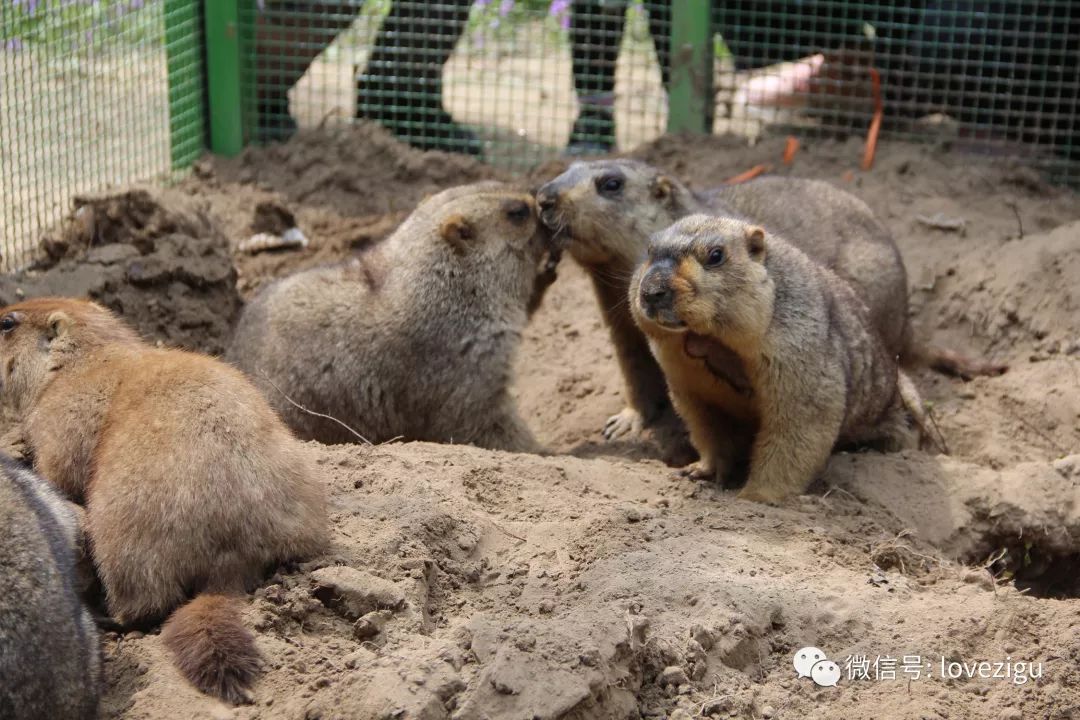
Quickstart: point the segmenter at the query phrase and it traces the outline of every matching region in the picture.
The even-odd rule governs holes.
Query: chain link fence
[[[1080,184],[1080,3],[1064,0],[855,2],[851,0],[678,0],[674,2],[585,0],[0,0],[0,225],[5,269],[29,261],[41,231],[58,220],[74,194],[138,180],[170,178],[207,148],[233,154],[249,144],[286,141],[297,130],[369,119],[416,147],[469,153],[500,166],[522,169],[555,155],[627,151],[672,129],[709,129],[753,138],[767,132],[830,137],[863,136],[877,114],[885,137],[936,143],[997,158],[1019,158],[1060,182]]]
[[[0,248],[3,270],[24,266],[33,258],[41,231],[57,222],[77,194],[138,180],[169,177],[173,169],[187,166],[203,151],[205,118],[201,29],[198,0],[0,0]]]

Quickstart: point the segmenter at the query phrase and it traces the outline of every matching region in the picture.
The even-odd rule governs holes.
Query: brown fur
[[[21,411],[25,440],[39,472],[66,495],[86,505],[86,531],[111,615],[122,625],[159,621],[201,592],[236,592],[250,587],[269,566],[290,558],[309,556],[321,550],[327,539],[326,496],[310,452],[291,436],[257,390],[234,368],[204,355],[149,347],[107,309],[86,301],[44,297],[0,310],[0,366],[4,398]],[[220,660],[244,669],[248,661],[243,654]],[[246,671],[236,670],[234,678],[246,677]]]
[[[260,656],[251,633],[243,624],[235,601],[220,595],[202,594],[176,611],[163,626],[161,634],[162,641],[173,654],[175,662],[180,671],[200,690],[235,704],[252,700],[247,689],[257,675],[260,667]]]
[[[690,436],[702,459],[687,471],[698,477],[721,476],[738,465],[749,447],[749,476],[741,498],[774,502],[805,490],[824,465],[835,445],[876,443],[894,447],[912,439],[898,386],[899,371],[895,357],[875,331],[866,304],[844,281],[786,241],[742,220],[695,215],[685,218],[652,239],[648,258],[634,275],[630,290],[631,309],[665,372],[674,405],[689,428]],[[711,260],[713,252],[723,252],[718,263]]]
[[[703,213],[743,218],[787,239],[812,259],[847,281],[868,307],[870,320],[889,350],[909,364],[923,363],[957,375],[998,374],[1004,366],[970,360],[960,355],[914,343],[907,316],[907,279],[902,259],[889,234],[860,199],[820,181],[783,178],[764,178],[695,195],[674,177],[644,163],[631,160],[602,160],[575,164],[537,192],[544,222],[568,242],[567,250],[591,275],[626,379],[628,408],[608,421],[604,434],[612,438],[645,425],[661,428],[668,437],[677,437],[678,428],[671,428],[666,386],[644,339],[631,320],[625,297],[633,270],[644,259],[649,237],[689,214]],[[622,186],[616,191],[602,190],[605,180],[620,178]]]
[[[332,416],[373,443],[396,438],[462,443],[515,451],[535,450],[538,446],[518,413],[508,390],[513,357],[529,315],[554,277],[552,246],[537,217],[532,196],[501,183],[488,182],[449,189],[424,200],[392,236],[354,264],[309,270],[280,280],[261,292],[244,310],[227,357],[251,376],[299,436],[328,443],[355,442],[357,437],[338,423],[297,410],[283,394],[310,410]]]

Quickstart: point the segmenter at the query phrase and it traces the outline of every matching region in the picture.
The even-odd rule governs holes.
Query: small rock
[[[692,720],[692,715],[684,709],[677,708],[668,715],[668,720]]]
[[[774,716],[776,711],[772,706],[767,705],[762,708],[760,712],[761,716],[764,720],[768,720]]]
[[[1053,468],[1061,475],[1066,478],[1080,477],[1080,454],[1075,453],[1056,460],[1052,464]]]
[[[985,569],[969,569],[962,574],[962,580],[966,583],[977,585],[986,590],[994,590],[994,581],[990,574]]]
[[[594,667],[599,664],[600,658],[600,653],[598,649],[594,648],[590,648],[579,654],[579,661],[584,665],[590,667]]]
[[[706,651],[711,650],[715,642],[712,633],[700,624],[696,624],[691,627],[690,632],[691,637]]]
[[[361,641],[368,640],[376,636],[382,632],[387,618],[382,612],[370,612],[357,620],[353,627],[353,635],[356,639]]]
[[[703,703],[701,713],[704,716],[712,716],[729,713],[733,709],[734,705],[732,698],[724,696],[711,699]]]
[[[682,666],[670,666],[665,668],[660,674],[658,680],[658,684],[662,687],[683,685],[689,683],[688,677]]]
[[[1006,708],[1000,712],[998,716],[999,720],[1022,720],[1023,716],[1022,712],[1016,708]]]
[[[539,605],[539,612],[542,614],[551,614],[554,609],[554,603],[549,600],[543,600]]]
[[[405,596],[401,589],[392,582],[353,568],[342,566],[333,566],[318,569],[312,572],[310,577],[313,585],[312,593],[323,604],[351,619],[357,619],[379,609],[399,610],[405,603]]]

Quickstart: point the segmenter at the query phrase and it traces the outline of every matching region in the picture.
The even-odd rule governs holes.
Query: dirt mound
[[[0,277],[0,304],[9,304],[24,299],[53,295],[91,298],[123,315],[144,337],[169,345],[197,349],[213,354],[221,353],[241,303],[236,288],[236,276],[224,237],[205,206],[176,191],[137,189],[76,200],[73,212],[56,231],[46,236],[42,243],[51,258],[45,267]]]
[[[969,718],[1080,717],[1078,570],[1080,562],[1080,353],[1075,352],[1079,202],[1024,169],[984,165],[930,146],[882,144],[873,172],[857,172],[862,144],[805,141],[792,166],[781,166],[783,139],[768,139],[751,148],[727,138],[664,138],[637,153],[703,189],[762,162],[782,173],[827,179],[865,199],[893,232],[909,269],[913,319],[925,340],[1010,362],[1008,374],[966,383],[925,371],[915,377],[952,455],[920,452],[837,454],[810,493],[773,508],[735,500],[731,492],[673,476],[648,438],[605,443],[599,429],[623,405],[621,376],[587,277],[568,260],[525,334],[512,389],[531,428],[551,452],[541,457],[435,444],[317,447],[331,480],[334,545],[326,556],[279,569],[247,599],[245,617],[267,662],[252,705],[230,709],[194,691],[176,672],[156,633],[109,635],[105,718],[456,718],[795,718],[880,717]],[[214,350],[236,306],[232,267],[243,295],[284,272],[344,257],[384,237],[425,193],[498,173],[469,159],[417,153],[370,129],[306,133],[287,145],[251,150],[234,160],[203,162],[196,176],[171,193],[108,195],[104,242],[70,241],[52,269],[0,282],[3,300],[40,291],[104,296],[154,338]],[[293,218],[311,243],[304,248],[246,255],[235,248],[258,230],[268,202]],[[798,677],[792,662],[797,649],[818,646],[844,673],[836,688]],[[555,164],[527,176],[532,183],[557,172]],[[202,323],[185,330],[180,308]]]
[[[408,211],[426,196],[447,187],[488,179],[508,179],[507,175],[464,155],[421,151],[400,142],[378,124],[361,123],[353,126],[301,131],[287,144],[248,148],[236,158],[214,160],[212,170],[223,182],[250,185],[281,194],[291,202],[329,208],[343,216],[360,216]]]

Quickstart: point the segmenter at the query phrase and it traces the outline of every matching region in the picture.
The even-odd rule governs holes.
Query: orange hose
[[[871,169],[874,162],[878,137],[883,117],[883,102],[881,92],[881,85],[880,74],[877,69],[871,67],[870,71],[872,82],[872,88],[874,104],[874,114],[868,131],[862,164],[862,170],[866,171]]]
[[[786,165],[790,165],[794,160],[794,158],[799,148],[800,144],[797,138],[789,135],[786,140],[786,144],[783,156],[783,163]]]
[[[770,170],[772,165],[764,164],[759,164],[746,171],[728,179],[725,184],[736,184],[748,181]]]

